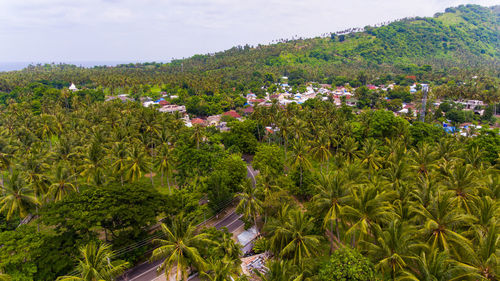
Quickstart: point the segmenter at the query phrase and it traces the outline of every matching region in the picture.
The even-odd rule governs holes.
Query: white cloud
[[[348,1],[332,0],[176,0],[87,0],[83,1],[63,0],[0,0],[0,61],[64,61],[87,60],[167,60],[173,57],[183,57],[198,53],[214,52],[240,44],[270,43],[273,39],[288,38],[294,35],[309,37],[350,27],[360,27],[407,16],[431,16],[447,7],[465,3],[488,5],[500,4],[500,0],[461,1],[457,0],[352,0]]]

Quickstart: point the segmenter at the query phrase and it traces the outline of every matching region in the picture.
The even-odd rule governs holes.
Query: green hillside
[[[411,64],[429,64],[439,69],[451,66],[486,67],[492,70],[498,69],[498,64],[500,60],[500,15],[498,7],[487,8],[475,5],[468,5],[455,8],[448,8],[445,13],[436,14],[434,18],[415,18],[398,21],[385,26],[374,28],[367,25],[364,32],[351,33],[342,35],[334,35],[330,38],[317,38],[302,40],[297,40],[265,46],[235,48],[215,55],[196,56],[187,60],[177,61],[173,64],[184,63],[184,70],[190,66],[194,69],[212,70],[227,67],[237,68],[243,65],[271,68],[299,67],[303,68],[314,67],[321,72],[341,72],[362,67],[377,69],[388,67],[404,70]],[[331,67],[342,67],[344,70]]]
[[[500,6],[490,7],[467,5],[449,9],[430,18],[412,18],[400,20],[381,27],[365,27],[363,32],[354,32],[310,39],[284,40],[276,44],[252,46],[238,46],[225,51],[175,60],[170,63],[150,63],[121,65],[117,67],[96,67],[88,70],[69,65],[47,65],[33,66],[19,72],[0,73],[0,91],[10,91],[17,85],[26,85],[35,81],[56,81],[61,84],[72,82],[89,87],[129,87],[139,84],[167,84],[192,89],[199,94],[219,92],[234,88],[258,88],[266,81],[265,74],[272,74],[274,78],[285,75],[297,78],[296,82],[308,81],[331,82],[336,77],[356,77],[362,70],[370,80],[385,75],[414,75],[420,80],[436,80],[444,76],[463,77],[471,77],[471,74],[484,76],[499,77],[500,61]]]

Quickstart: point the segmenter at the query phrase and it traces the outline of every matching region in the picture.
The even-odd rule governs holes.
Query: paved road
[[[125,274],[125,275],[118,279],[120,281],[152,281],[159,277],[158,276],[156,271],[157,267],[161,264],[161,260],[149,263],[147,262],[136,266]],[[243,216],[238,214],[234,212],[228,214],[220,221],[214,225],[218,229],[225,227],[227,228],[229,232],[234,233],[238,229],[244,225],[244,222],[239,219]],[[252,179],[252,183],[255,188],[256,183],[255,176],[257,173],[252,167],[251,165],[247,165],[247,177]],[[189,280],[194,281],[198,279],[196,277]]]

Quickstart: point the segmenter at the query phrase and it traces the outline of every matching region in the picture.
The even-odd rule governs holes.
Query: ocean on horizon
[[[30,65],[44,64],[48,63],[49,64],[55,63],[56,64],[64,63],[62,64],[70,64],[82,67],[89,68],[96,66],[115,66],[120,64],[139,63],[132,61],[72,61],[74,62],[68,61],[70,62],[0,62],[0,72],[11,71],[21,70],[25,68]]]

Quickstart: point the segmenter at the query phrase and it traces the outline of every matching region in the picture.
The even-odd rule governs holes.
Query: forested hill
[[[242,64],[264,67],[301,66],[305,67],[338,66],[366,66],[377,69],[381,66],[392,66],[406,70],[410,64],[428,64],[439,68],[445,66],[476,66],[486,64],[490,66],[498,66],[500,59],[500,6],[488,8],[475,5],[468,5],[455,8],[448,8],[445,13],[438,13],[432,18],[412,18],[400,20],[381,27],[364,26],[364,32],[354,32],[346,34],[334,34],[330,37],[286,41],[276,44],[252,48],[248,47],[238,47],[222,52],[211,55],[198,55],[186,60],[175,61],[174,64],[184,63],[184,69],[200,69],[209,70],[227,67],[236,67]]]
[[[339,75],[350,77],[355,76],[361,69],[370,77],[392,73],[415,75],[420,78],[431,71],[435,76],[458,75],[464,72],[498,77],[500,66],[500,6],[486,7],[475,5],[467,5],[449,9],[430,18],[410,18],[397,21],[381,27],[365,27],[362,32],[334,33],[330,36],[309,39],[281,40],[275,44],[254,46],[241,46],[213,54],[199,55],[165,64],[153,63],[121,65],[113,68],[103,67],[84,69],[66,65],[50,65],[29,67],[23,71],[0,74],[0,90],[8,91],[16,84],[40,80],[59,80],[66,83],[71,81],[89,87],[98,85],[111,86],[127,86],[139,83],[184,83],[198,92],[217,91],[226,88],[235,87],[237,83],[248,83],[267,73],[297,77],[301,80],[325,81]]]

